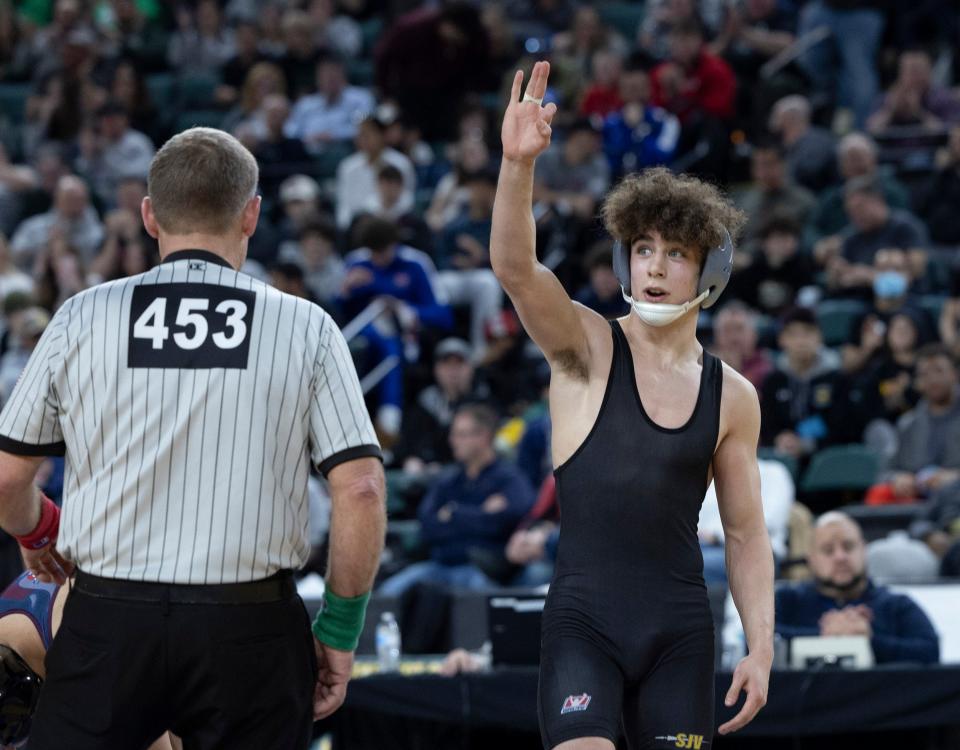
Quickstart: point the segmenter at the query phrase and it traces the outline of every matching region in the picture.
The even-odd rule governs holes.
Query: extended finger
[[[510,104],[513,104],[519,101],[521,88],[523,79],[523,70],[517,70],[514,77],[511,92]]]
[[[737,731],[746,725],[753,717],[756,712],[749,709],[747,703],[734,718],[720,726],[717,732],[722,735]]]
[[[745,726],[756,716],[762,706],[761,700],[756,696],[748,694],[748,697],[743,706],[734,718],[719,727],[718,731],[722,734],[736,731]]]
[[[527,83],[524,93],[524,97],[530,96],[531,97],[535,96],[534,92],[540,63],[535,63],[531,73],[529,81]]]
[[[746,681],[746,678],[741,670],[735,670],[731,683],[731,685],[725,696],[725,705],[730,706],[735,704]]]
[[[548,62],[544,61],[539,63],[538,77],[530,82],[533,87],[533,96],[538,99],[542,100],[546,92],[548,76],[550,67]]]

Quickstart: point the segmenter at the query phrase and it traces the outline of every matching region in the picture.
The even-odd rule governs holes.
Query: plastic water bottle
[[[721,660],[721,670],[733,672],[738,663],[746,654],[746,645],[745,636],[739,615],[732,597],[732,594],[728,592],[724,607],[724,624],[721,633],[721,643],[722,647]]]
[[[378,663],[380,672],[391,672],[398,670],[401,652],[401,637],[399,625],[391,611],[381,613],[380,621],[377,626],[375,635]]]
[[[721,670],[733,672],[740,661],[746,654],[745,636],[739,621],[729,622],[724,626],[722,633],[722,647]]]

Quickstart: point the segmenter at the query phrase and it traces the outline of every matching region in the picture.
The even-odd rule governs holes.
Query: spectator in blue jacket
[[[468,404],[457,409],[450,431],[450,442],[456,463],[441,474],[423,499],[418,512],[424,542],[429,549],[430,559],[410,565],[381,584],[380,593],[389,596],[401,596],[416,584],[429,583],[461,589],[481,589],[496,585],[477,563],[487,559],[503,559],[504,548],[512,532],[534,504],[534,492],[526,477],[511,463],[498,457],[494,449],[494,441],[498,420],[496,413],[486,405]]]
[[[807,562],[815,580],[780,588],[776,595],[776,632],[786,638],[801,636],[845,636],[862,635],[869,638],[877,663],[902,662],[936,663],[939,659],[939,638],[927,616],[917,604],[907,596],[893,593],[884,587],[875,585],[866,575],[866,548],[860,526],[848,515],[835,511],[822,515],[817,522]]]
[[[436,270],[430,258],[422,251],[398,244],[398,228],[388,220],[372,216],[363,219],[356,228],[356,236],[361,247],[345,257],[345,275],[339,304],[346,320],[351,320],[376,301],[383,302],[383,311],[360,330],[369,348],[371,369],[393,355],[397,358],[396,363],[381,380],[376,425],[382,442],[389,447],[398,438],[402,414],[403,394],[403,363],[405,359],[416,361],[419,356],[418,336],[423,329],[448,330],[452,324],[452,312],[436,286]]]

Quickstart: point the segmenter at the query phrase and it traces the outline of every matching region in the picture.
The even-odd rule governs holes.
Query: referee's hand
[[[341,651],[314,639],[318,666],[318,673],[314,696],[314,721],[323,719],[335,712],[345,700],[347,684],[351,676],[354,658],[353,652]]]
[[[62,557],[56,548],[55,544],[50,544],[42,548],[35,550],[26,548],[21,545],[20,549],[26,570],[30,571],[41,581],[45,583],[56,583],[63,586],[74,570],[73,564]]]

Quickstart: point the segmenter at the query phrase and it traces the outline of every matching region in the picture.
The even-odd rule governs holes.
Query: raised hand
[[[520,101],[520,93],[523,80],[523,71],[517,71],[513,81],[510,101],[505,112],[502,127],[502,136],[503,154],[506,159],[531,162],[549,147],[552,131],[550,125],[557,110],[556,105],[552,103],[542,106],[542,100],[546,92],[549,73],[549,63],[544,61],[535,63],[524,96]]]

